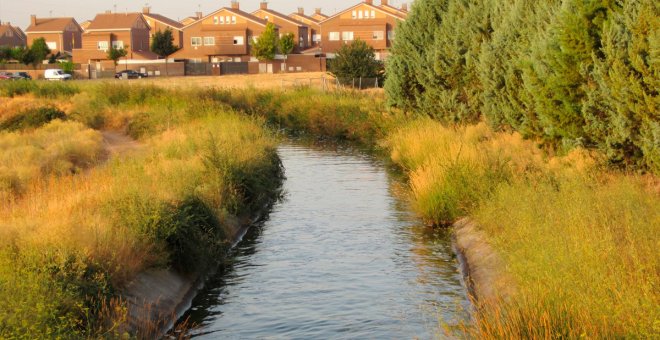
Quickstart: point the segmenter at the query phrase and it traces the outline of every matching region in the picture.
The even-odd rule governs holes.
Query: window
[[[105,51],[107,51],[109,49],[109,45],[108,41],[99,41],[98,40],[97,45],[98,50]]]
[[[236,16],[232,16],[231,19],[232,24],[236,24]]]
[[[229,16],[225,16],[225,22],[226,24],[230,24],[231,20]]]
[[[352,11],[352,18],[355,19],[357,18],[357,11],[353,10],[355,11]]]
[[[219,24],[219,20],[217,16],[214,16],[213,18],[213,22],[215,25]]]
[[[195,47],[203,45],[202,44],[202,38],[200,37],[192,37],[191,40],[191,46]]]
[[[372,9],[370,13],[371,17],[371,18],[375,18],[375,11],[373,10]]]
[[[384,38],[384,32],[382,31],[374,31],[373,34],[372,39],[375,40],[383,40]]]
[[[204,45],[207,46],[214,46],[215,44],[215,37],[204,37],[203,40]]]
[[[219,17],[219,20],[220,24],[224,24],[225,22],[224,16],[220,16],[222,17]]]
[[[300,37],[299,40],[299,45],[302,49],[304,46],[304,41],[303,37]]]
[[[124,48],[124,44],[123,41],[112,41],[112,47],[116,49],[119,49]]]
[[[342,40],[347,41],[352,41],[354,36],[353,32],[342,32]]]
[[[340,33],[338,32],[330,32],[329,35],[329,40],[332,41],[336,41],[340,40]]]
[[[235,45],[244,45],[244,37],[242,36],[235,36],[233,39],[234,46]]]
[[[387,31],[387,36],[388,40],[394,40],[395,35],[395,31],[389,30],[391,31]]]
[[[363,18],[363,11],[361,10],[359,11],[358,12],[358,18],[361,19]]]
[[[56,50],[57,48],[57,43],[55,42],[48,42],[46,43],[48,47],[48,48],[52,50]]]
[[[312,38],[313,42],[320,42],[321,40],[321,35],[319,34],[314,34]]]
[[[264,20],[268,21],[269,17],[268,16],[264,16]]]

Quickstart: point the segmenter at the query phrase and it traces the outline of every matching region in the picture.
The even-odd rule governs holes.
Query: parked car
[[[47,69],[49,70],[45,70],[44,77],[47,80],[58,81],[62,81],[71,80],[72,76],[71,75],[64,72],[63,70],[59,69]]]
[[[115,73],[115,78],[120,79],[138,79],[145,78],[149,75],[132,70],[124,70],[119,72]]]
[[[23,79],[30,80],[33,78],[26,72],[18,72],[14,74],[14,76],[22,78]]]

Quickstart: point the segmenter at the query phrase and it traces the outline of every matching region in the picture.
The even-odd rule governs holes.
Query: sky
[[[116,5],[117,12],[139,12],[147,3],[151,8],[152,13],[157,13],[178,20],[191,16],[196,12],[201,10],[205,15],[222,7],[230,7],[230,0],[191,0],[187,1],[177,0],[145,0],[141,1],[129,0],[0,0],[0,22],[8,22],[25,30],[29,25],[30,15],[35,14],[39,17],[68,17],[73,16],[79,23],[84,21],[93,19],[96,14],[109,10],[114,10]],[[316,7],[320,7],[326,15],[333,14],[341,10],[357,4],[360,0],[270,0],[268,8],[287,14],[296,11],[298,7],[304,7],[307,14],[312,13]],[[240,0],[240,8],[247,12],[252,12],[259,7],[260,0]],[[390,0],[389,4],[399,7],[405,0]],[[380,0],[374,0],[374,4],[380,5]]]

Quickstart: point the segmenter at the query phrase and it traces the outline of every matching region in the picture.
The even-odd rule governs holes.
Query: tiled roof
[[[71,17],[64,17],[60,18],[36,18],[36,24],[34,25],[31,24],[26,30],[27,33],[34,32],[45,32],[64,31],[67,25],[68,25],[75,20]]]
[[[197,21],[199,19],[198,17],[190,16],[191,17],[187,17],[181,20],[180,23],[184,26],[186,26]]]
[[[295,19],[295,17],[298,17],[306,19],[318,24],[321,21],[319,20],[311,17],[304,14],[300,14],[299,12],[294,12],[289,15],[289,17],[291,17]]]
[[[267,25],[268,21],[264,20],[253,15],[238,9],[230,8],[223,8],[226,10],[235,14],[243,17],[250,20],[263,25]]]
[[[397,15],[404,17],[406,17],[408,13],[398,8],[388,5],[381,4],[380,8],[381,7],[391,12],[394,11],[395,11]]]
[[[150,51],[132,51],[132,59],[147,60],[154,60],[158,59],[158,55]]]
[[[145,13],[144,16],[155,20],[163,23],[174,28],[179,29],[183,28],[184,26],[183,24],[172,19],[166,17],[162,15],[153,13]]]
[[[91,20],[87,20],[81,23],[80,24],[81,28],[83,28],[83,30],[87,30],[91,23]]]
[[[261,11],[268,13],[272,15],[288,21],[298,26],[306,26],[308,25],[304,23],[297,20],[286,15],[270,9],[259,9],[255,11],[254,10],[253,14],[258,12]]]
[[[143,18],[141,13],[104,13],[102,14],[98,14],[92,21],[87,30],[100,30],[123,29],[128,29],[132,28],[136,21]]]

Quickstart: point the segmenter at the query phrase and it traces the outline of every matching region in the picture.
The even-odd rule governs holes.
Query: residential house
[[[292,13],[288,16],[294,19],[307,25],[308,29],[308,38],[309,47],[319,47],[321,40],[321,32],[320,21],[310,16],[305,15],[304,8],[300,7],[297,12]]]
[[[8,22],[0,25],[0,46],[9,47],[13,48],[16,47],[22,47],[26,46],[27,39],[25,35],[22,30],[18,27],[13,26]]]
[[[108,60],[107,53],[110,47],[119,48],[124,48],[127,52],[127,59],[138,60],[152,60],[157,59],[156,55],[150,51],[149,43],[150,35],[150,28],[142,13],[112,13],[108,11],[96,16],[82,36],[82,47],[74,50],[74,62],[79,63],[90,63]]]
[[[386,58],[388,51],[392,44],[394,37],[394,30],[398,23],[405,20],[405,16],[400,14],[390,12],[372,4],[374,0],[367,0],[354,6],[342,11],[320,23],[322,32],[322,51],[330,57],[340,48],[344,45],[358,39],[364,41],[376,50],[376,58],[381,60]]]
[[[321,8],[315,8],[315,10],[314,14],[311,15],[311,18],[318,20],[319,22],[325,20],[329,18],[330,17],[324,14],[323,15]]]
[[[182,46],[183,32],[182,33],[183,24],[174,20],[159,14],[151,13],[150,7],[144,7],[142,14],[146,20],[150,28],[150,43],[156,32],[160,31],[164,31],[168,29],[172,31],[173,41],[173,45],[180,47]]]
[[[30,15],[30,26],[26,29],[27,43],[28,46],[32,45],[35,39],[44,38],[52,54],[63,53],[71,55],[73,50],[81,47],[81,41],[82,29],[73,17],[49,18],[37,18],[36,15]]]
[[[251,51],[250,47],[252,40],[262,34],[268,22],[251,14],[241,11],[238,1],[232,1],[231,6],[219,9],[183,28],[183,48],[173,54],[170,58],[195,62],[206,62],[217,63],[225,61],[251,61]]]
[[[297,53],[309,47],[309,27],[304,23],[279,12],[269,9],[266,1],[261,1],[259,9],[251,13],[253,15],[259,18],[272,23],[279,27],[279,32],[280,36],[287,33],[291,33],[294,35],[295,47],[292,53]]]
[[[381,0],[381,3],[380,8],[392,13],[407,17],[407,4],[405,3],[402,4],[401,8],[397,8],[389,4],[389,0]]]

